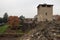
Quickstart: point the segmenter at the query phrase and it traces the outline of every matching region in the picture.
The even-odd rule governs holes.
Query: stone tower
[[[37,20],[38,22],[41,21],[52,21],[53,19],[52,20],[53,16],[53,5],[47,4],[39,4],[37,7],[37,12],[38,12],[37,16]]]

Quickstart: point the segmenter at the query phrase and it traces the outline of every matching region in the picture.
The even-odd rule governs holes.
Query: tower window
[[[52,7],[49,5],[47,5],[47,7]]]
[[[42,7],[46,7],[46,5],[42,5]]]
[[[44,14],[47,15],[47,13]]]

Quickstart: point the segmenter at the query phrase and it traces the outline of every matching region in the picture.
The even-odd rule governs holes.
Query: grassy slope
[[[2,34],[7,30],[8,26],[9,25],[2,25],[4,26],[0,26],[0,34]]]

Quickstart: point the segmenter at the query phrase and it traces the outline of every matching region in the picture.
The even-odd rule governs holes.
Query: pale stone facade
[[[39,4],[37,8],[37,13],[38,11],[37,17],[37,21],[52,21],[53,17],[53,5],[47,4]]]

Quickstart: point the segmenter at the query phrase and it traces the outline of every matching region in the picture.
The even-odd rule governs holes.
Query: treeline
[[[35,27],[36,27],[35,22],[35,21],[25,18],[22,14],[20,17],[16,16],[8,16],[8,14],[6,12],[3,16],[3,18],[0,17],[0,24],[4,25],[5,24],[9,25],[9,28],[14,30],[18,30],[19,29],[23,31],[27,31]],[[27,22],[27,20],[28,20],[28,21]]]
[[[7,23],[8,19],[8,14],[6,12],[3,16],[3,17],[4,18],[0,17],[0,23]]]
[[[8,22],[8,18],[11,16],[8,16],[7,12],[2,16],[4,17],[0,17],[0,23],[7,23]],[[22,20],[23,19],[25,18],[22,14],[19,18],[17,15],[18,18]]]

